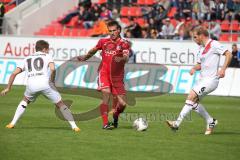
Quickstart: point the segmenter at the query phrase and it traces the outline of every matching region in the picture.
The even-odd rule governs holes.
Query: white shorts
[[[201,79],[198,81],[196,83],[192,89],[198,96],[199,99],[203,98],[206,95],[214,91],[218,86],[219,82],[219,78],[211,79],[204,78],[206,79]]]
[[[31,91],[30,89],[26,88],[24,95],[28,100],[32,102],[35,101],[38,95],[42,94],[47,98],[53,102],[55,104],[59,102],[60,100],[61,102],[61,96],[58,91],[51,88],[46,89],[38,91]]]

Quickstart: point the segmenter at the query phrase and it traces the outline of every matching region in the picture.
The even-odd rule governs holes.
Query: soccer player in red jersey
[[[112,21],[107,24],[110,37],[100,39],[95,47],[88,51],[86,55],[79,56],[78,59],[80,61],[85,61],[92,57],[96,52],[100,50],[102,51],[101,56],[102,56],[102,60],[98,70],[99,75],[98,80],[98,90],[102,92],[102,101],[100,105],[100,112],[102,117],[103,123],[103,129],[110,129],[118,127],[118,120],[119,114],[123,112],[126,106],[126,92],[124,86],[124,65],[128,62],[130,50],[130,43],[126,40],[120,37],[121,30],[121,26],[116,21]],[[116,108],[114,109],[113,116],[114,121],[111,125],[108,120],[108,107],[110,99],[111,93],[115,99],[117,98]]]

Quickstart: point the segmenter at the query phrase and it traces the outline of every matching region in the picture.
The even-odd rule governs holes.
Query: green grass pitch
[[[165,124],[164,119],[151,119],[149,122],[149,127],[147,131],[143,132],[138,132],[132,129],[132,121],[121,118],[119,128],[111,131],[106,131],[101,129],[101,120],[100,118],[84,122],[77,122],[81,129],[81,133],[75,133],[71,131],[69,125],[65,122],[60,120],[55,116],[54,107],[51,103],[42,96],[33,104],[29,105],[25,113],[14,129],[6,129],[4,126],[10,122],[17,106],[22,97],[25,88],[21,86],[14,86],[12,91],[6,97],[0,97],[0,159],[5,160],[31,160],[35,159],[48,160],[127,160],[174,160],[178,159],[189,160],[216,160],[237,160],[240,156],[240,98],[232,97],[225,97],[207,96],[202,102],[213,116],[218,119],[219,123],[213,135],[207,136],[203,134],[205,130],[205,121],[195,113],[191,113],[191,118],[183,123],[180,129],[177,133],[173,133]],[[133,107],[128,107],[126,112],[129,116],[132,113],[155,113],[162,115],[178,114],[184,103],[186,95],[176,95],[169,94],[156,97],[137,99],[137,104]],[[72,108],[73,112],[81,112],[86,111],[96,106],[101,101],[98,99],[80,96],[75,96],[63,94],[63,98],[71,99],[75,102]],[[1,85],[0,89],[4,89]]]

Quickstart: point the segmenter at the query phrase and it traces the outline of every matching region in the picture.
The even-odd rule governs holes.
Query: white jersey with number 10
[[[25,58],[22,64],[23,65],[18,66],[18,68],[20,68],[24,71],[26,71],[27,80],[27,84],[26,85],[29,90],[34,91],[38,91],[50,88],[49,81],[50,76],[49,73],[49,63],[53,62],[53,61],[52,57],[48,54],[46,54],[41,52],[37,52],[33,55],[29,56]]]

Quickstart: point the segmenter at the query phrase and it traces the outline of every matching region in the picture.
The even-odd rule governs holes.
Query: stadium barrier
[[[196,53],[194,52],[197,48],[197,45],[190,41],[184,42],[164,41],[138,40],[133,40],[132,48],[135,53],[137,62],[147,64],[128,64],[126,67],[126,72],[125,81],[127,90],[132,91],[155,92],[162,92],[159,80],[165,84],[171,84],[169,92],[172,93],[178,93],[187,94],[197,79],[198,79],[199,73],[195,74],[194,76],[190,76],[188,72],[196,61]],[[72,58],[79,55],[85,54],[87,50],[88,50],[96,44],[98,39],[73,39],[37,37],[0,37],[1,44],[0,45],[0,84],[6,84],[12,71],[21,63],[22,59],[30,54],[34,53],[34,43],[40,39],[46,39],[50,44],[51,48],[50,53],[54,58],[57,66],[60,66]],[[86,82],[87,70],[94,66],[96,67],[99,62],[88,62],[83,64],[76,68],[72,69],[71,73],[63,76],[64,78],[62,81],[67,85],[95,89],[97,88],[97,77],[95,72],[91,78],[91,82]],[[210,95],[231,96],[240,96],[240,77],[240,69],[233,68],[229,68],[226,73],[226,77],[220,80],[219,87]],[[25,76],[23,72],[16,79],[14,84],[21,85],[25,84]],[[130,82],[131,79],[135,79],[137,83],[132,86]],[[159,73],[164,66],[166,69],[163,74]],[[231,48],[231,44],[225,43],[226,47]],[[149,84],[149,79],[151,80],[151,84]],[[66,71],[61,70],[61,73]],[[99,52],[97,56],[99,58]],[[142,82],[139,85],[138,82]],[[223,62],[223,57],[221,61]]]

